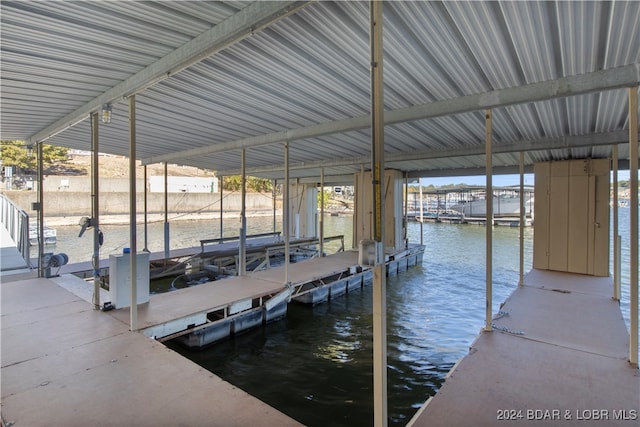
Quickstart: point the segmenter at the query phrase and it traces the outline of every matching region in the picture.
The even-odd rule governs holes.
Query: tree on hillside
[[[246,185],[247,191],[252,192],[272,192],[272,181],[268,179],[246,176]],[[233,176],[227,176],[223,177],[223,189],[227,191],[241,191],[241,175],[235,175]]]
[[[10,166],[16,166],[24,174],[35,173],[37,166],[37,159],[35,147],[32,153],[28,150],[24,141],[18,140],[2,140],[0,143],[0,158],[3,167]],[[68,149],[51,145],[43,144],[42,149],[44,166],[49,165],[59,161],[66,161],[68,158]]]

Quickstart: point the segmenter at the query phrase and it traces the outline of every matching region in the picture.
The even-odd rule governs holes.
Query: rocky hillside
[[[90,176],[91,156],[87,155],[74,155],[70,160],[53,165],[46,170],[47,175],[59,175]],[[99,161],[100,177],[105,178],[125,178],[129,176],[129,159],[125,157],[113,156],[100,156]],[[202,177],[214,175],[212,171],[192,167],[169,164],[167,169],[170,176],[185,176]],[[164,175],[164,164],[147,165],[147,175]],[[138,161],[137,163],[136,174],[139,179],[143,177],[144,169]]]

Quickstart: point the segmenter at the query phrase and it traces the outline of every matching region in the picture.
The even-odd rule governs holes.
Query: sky
[[[486,183],[486,177],[481,175],[479,176],[465,176],[451,177],[429,178],[421,178],[422,185],[425,186],[431,185],[438,186],[442,186],[450,184],[485,185]],[[519,185],[519,174],[514,174],[510,175],[493,175],[493,186],[508,186]],[[534,174],[524,174],[525,179],[524,184],[527,185],[534,185]],[[619,180],[629,180],[629,173],[628,169],[623,171],[619,171]]]

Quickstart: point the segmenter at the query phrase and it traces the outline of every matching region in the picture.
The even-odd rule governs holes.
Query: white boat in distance
[[[57,242],[57,233],[56,229],[50,227],[45,225],[43,230],[44,234],[44,238],[43,240],[45,245],[55,245]],[[29,224],[29,244],[33,246],[38,246],[38,232],[39,232],[37,224]]]
[[[498,196],[493,196],[493,213],[494,217],[501,216],[515,217],[520,215],[520,199],[519,195],[502,194]],[[465,200],[455,205],[451,206],[451,209],[461,213],[466,217],[479,217],[486,216],[486,199],[482,198],[476,198],[472,200]],[[533,217],[533,196],[526,195],[525,204],[525,216],[529,217]]]

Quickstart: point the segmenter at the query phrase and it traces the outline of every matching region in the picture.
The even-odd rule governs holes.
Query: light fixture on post
[[[32,144],[28,144],[24,147],[26,148],[27,156],[30,160],[33,156],[33,146]]]
[[[104,104],[102,105],[101,114],[101,119],[102,123],[107,124],[111,123],[112,108],[111,104]]]

